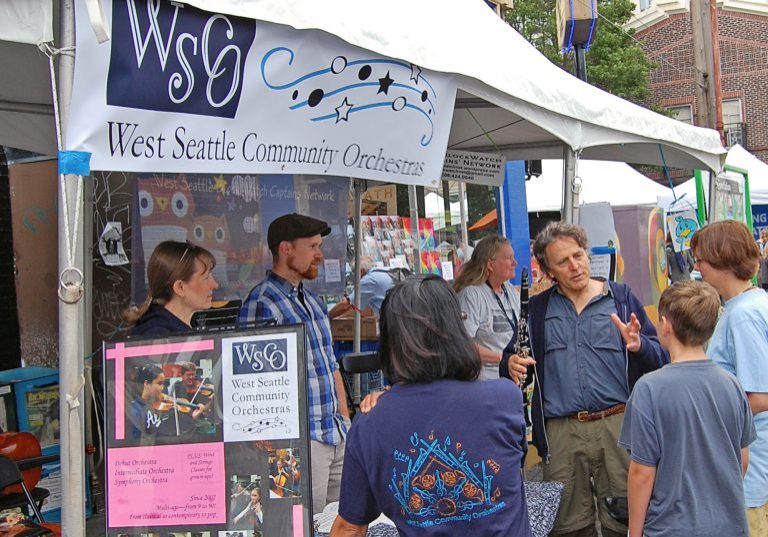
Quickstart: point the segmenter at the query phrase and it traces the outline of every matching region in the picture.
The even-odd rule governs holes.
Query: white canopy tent
[[[395,0],[384,2],[345,0],[318,2],[306,0],[182,0],[199,8],[287,25],[297,29],[318,29],[335,35],[349,43],[389,57],[398,58],[435,71],[456,74],[459,88],[449,143],[451,149],[502,152],[508,159],[561,158],[563,141],[585,158],[652,164],[662,164],[659,144],[663,145],[664,159],[668,166],[719,169],[725,152],[715,131],[690,126],[659,115],[595,88],[564,72],[549,61],[482,3],[451,0],[447,2]],[[482,38],[462,38],[471,34]]]
[[[338,36],[349,43],[391,57],[402,59],[432,70],[456,74],[459,87],[449,142],[449,148],[503,153],[508,159],[561,158],[564,142],[583,158],[652,164],[662,164],[660,145],[668,166],[719,169],[724,150],[715,131],[693,127],[646,110],[582,82],[553,65],[481,2],[451,1],[447,2],[394,0],[386,2],[343,0],[320,2],[304,0],[186,0],[198,8],[288,25],[298,29],[318,29]],[[0,42],[0,65],[5,75],[0,87],[0,144],[55,155],[55,134],[50,107],[50,79],[47,59],[34,45]],[[0,36],[10,34],[1,28],[14,25],[12,17],[0,18]],[[470,33],[483,39],[461,39]],[[27,2],[13,0],[9,5],[23,5]],[[50,0],[34,3],[50,7]]]
[[[579,162],[577,176],[580,180],[581,188],[580,201],[584,203],[609,202],[612,206],[656,204],[658,196],[671,196],[671,190],[653,181],[624,163],[605,161],[589,161],[583,160]],[[531,178],[526,184],[527,207],[529,212],[546,211],[559,211],[562,206],[562,160],[542,160],[542,176]]]
[[[55,155],[57,146],[53,117],[53,104],[48,57],[36,45],[54,41],[52,0],[8,0],[0,3],[0,71],[4,75],[0,87],[0,144],[16,148],[48,155]]]
[[[725,164],[748,172],[750,192],[750,200],[753,205],[761,205],[768,204],[768,166],[737,143],[728,152]],[[695,207],[697,203],[695,178],[691,178],[674,188],[677,198],[683,197]],[[661,195],[658,202],[663,206],[668,206],[674,198],[669,191],[666,195]],[[709,192],[708,187],[708,177],[705,173],[703,180],[704,184],[705,197],[708,201]]]

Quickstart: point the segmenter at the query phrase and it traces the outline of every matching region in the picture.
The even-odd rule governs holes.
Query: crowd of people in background
[[[244,300],[239,318],[244,324],[259,320],[305,324],[307,332],[309,429],[313,510],[319,514],[329,502],[341,502],[331,536],[364,535],[368,524],[383,513],[394,521],[401,535],[460,534],[527,536],[531,534],[521,471],[528,450],[521,384],[534,382],[531,404],[532,442],[544,462],[544,479],[563,483],[564,488],[552,535],[575,537],[597,536],[596,519],[603,536],[629,537],[768,535],[768,293],[768,231],[756,242],[746,225],[731,220],[710,224],[695,232],[688,254],[666,250],[672,285],[661,295],[656,326],[629,286],[592,277],[586,230],[563,222],[550,223],[534,240],[531,253],[554,286],[531,298],[528,322],[532,355],[513,354],[521,313],[520,295],[510,283],[517,265],[509,241],[494,234],[479,241],[451,287],[439,277],[412,277],[398,283],[363,260],[361,274],[384,301],[364,300],[381,318],[379,357],[392,387],[371,397],[352,426],[331,337],[329,315],[322,301],[303,285],[316,277],[323,259],[322,240],[331,230],[324,221],[292,213],[275,219],[267,233],[274,267]],[[192,313],[210,306],[216,283],[211,274],[215,260],[203,249],[187,243],[161,243],[148,265],[149,295],[143,307],[127,313],[136,334],[155,335],[189,330]],[[149,369],[141,378],[142,401],[151,400],[163,373]],[[609,499],[628,497],[629,525],[611,512]],[[696,269],[704,282],[689,281]],[[752,283],[759,271],[759,288]]]

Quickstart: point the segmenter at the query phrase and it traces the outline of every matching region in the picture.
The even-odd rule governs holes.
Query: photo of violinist
[[[209,434],[213,432],[214,425],[209,418],[213,407],[214,397],[214,388],[209,376],[198,375],[198,366],[192,362],[183,362],[181,366],[181,380],[174,383],[171,388],[170,395],[178,401],[184,401],[198,406],[192,414],[192,418],[196,421],[195,428],[197,432]]]
[[[270,498],[301,498],[301,461],[298,448],[286,448],[280,449],[270,450],[269,454],[270,476]]]
[[[201,360],[206,367],[200,368],[192,362],[186,362],[179,364],[169,363],[161,365],[150,362],[135,366],[129,372],[126,393],[130,402],[127,408],[131,432],[128,438],[140,440],[142,444],[159,443],[160,438],[174,439],[182,437],[186,439],[212,440],[217,430],[217,412],[214,411],[215,395],[213,384],[204,379],[210,378],[211,367],[210,360]],[[197,373],[206,370],[210,375],[201,377]]]
[[[260,475],[240,476],[234,474],[231,478],[232,486],[230,497],[229,514],[229,525],[232,529],[251,530],[253,537],[262,537],[263,533],[264,513],[260,491],[261,479]]]

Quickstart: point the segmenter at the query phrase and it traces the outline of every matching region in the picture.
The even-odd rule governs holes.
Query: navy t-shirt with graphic
[[[526,452],[525,426],[521,391],[507,380],[469,382],[443,380],[425,384],[396,385],[379,399],[378,404],[370,414],[357,417],[348,436],[343,470],[339,513],[348,523],[366,525],[383,513],[394,521],[401,536],[450,535],[469,535],[527,537],[531,534],[520,469]]]

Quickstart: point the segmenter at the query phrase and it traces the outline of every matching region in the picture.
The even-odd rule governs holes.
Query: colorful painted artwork
[[[324,239],[323,252],[326,259],[337,259],[342,263],[346,256],[346,236],[348,180],[330,177],[279,175],[221,175],[153,174],[137,176],[134,200],[134,218],[138,225],[132,239],[133,300],[142,302],[146,294],[146,263],[157,245],[166,240],[184,241],[188,240],[209,250],[216,260],[213,274],[220,287],[215,291],[215,300],[242,299],[265,274],[272,262],[266,239],[269,223],[282,214],[297,212],[325,220],[333,231]],[[322,267],[318,277],[306,285],[319,294],[341,292],[342,284],[338,279],[326,278]]]
[[[671,237],[673,246],[675,252],[681,252],[690,248],[690,241],[693,235],[699,228],[698,221],[694,207],[690,207],[682,210],[671,210],[666,213],[666,221],[667,229]]]
[[[416,273],[414,254],[415,246],[411,230],[411,219],[394,216],[362,216],[361,220],[362,232],[362,248],[361,255],[370,257],[374,262],[380,266],[391,268],[406,268]],[[442,275],[440,255],[436,244],[433,225],[430,219],[419,219],[418,224],[421,261],[421,272]]]

